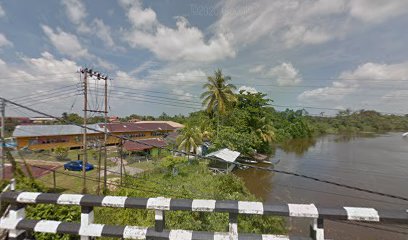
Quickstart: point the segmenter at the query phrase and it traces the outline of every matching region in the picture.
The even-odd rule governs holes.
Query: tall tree
[[[223,75],[222,70],[219,69],[214,72],[214,76],[208,76],[207,78],[208,82],[203,85],[203,88],[207,90],[201,96],[203,106],[205,106],[208,113],[212,114],[216,112],[220,115],[225,114],[228,109],[236,100],[235,94],[233,92],[236,88],[236,86],[227,82],[231,80],[231,77]]]
[[[202,135],[200,130],[198,127],[186,126],[181,130],[181,131],[179,136],[177,137],[176,141],[179,150],[183,150],[187,153],[190,153],[191,149],[195,154],[196,152],[198,147],[202,142]]]

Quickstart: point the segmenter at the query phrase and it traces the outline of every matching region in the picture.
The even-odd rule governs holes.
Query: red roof
[[[167,146],[166,140],[165,142],[164,140],[157,138],[153,138],[155,139],[149,139],[137,140],[137,142],[127,141],[126,140],[123,146],[125,150],[130,151],[139,151],[151,149],[155,147],[157,147],[159,148]]]
[[[151,123],[135,122],[131,123],[127,122],[129,123],[109,123],[108,122],[107,127],[110,133],[119,132],[126,132],[145,131],[150,131],[171,130],[175,130],[176,128],[166,123]],[[99,124],[100,127],[104,127],[104,124]]]

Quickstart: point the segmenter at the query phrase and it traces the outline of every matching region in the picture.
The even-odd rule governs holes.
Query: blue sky
[[[82,66],[89,67],[109,75],[110,101],[110,114],[127,115],[134,113],[150,115],[187,113],[199,108],[201,86],[215,69],[220,68],[233,79],[233,83],[242,89],[265,92],[277,105],[315,107],[323,109],[306,109],[313,114],[333,114],[328,108],[374,109],[385,112],[406,113],[408,96],[408,30],[408,2],[397,0],[384,1],[362,0],[266,0],[250,1],[160,0],[150,1],[134,0],[100,1],[93,0],[29,1],[0,1],[0,95],[48,112],[58,115],[65,111],[82,112],[82,96],[77,96],[79,77],[77,71]],[[101,109],[102,81],[90,80],[90,108]],[[19,112],[10,107],[7,113],[11,115],[21,115],[28,112]]]

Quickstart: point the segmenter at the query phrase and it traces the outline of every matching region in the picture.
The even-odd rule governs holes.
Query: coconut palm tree
[[[227,82],[231,80],[231,77],[223,75],[222,71],[219,69],[214,72],[214,76],[207,76],[208,82],[203,85],[203,88],[208,90],[201,94],[201,97],[203,106],[205,106],[208,113],[212,114],[216,112],[220,115],[225,114],[228,109],[236,99],[235,94],[232,92],[237,88],[232,84],[227,84]]]
[[[190,153],[191,149],[195,154],[196,152],[198,147],[202,142],[202,135],[200,130],[198,127],[186,126],[181,130],[181,131],[179,136],[177,137],[176,142],[178,146],[178,149],[181,150],[185,151],[186,153]]]
[[[275,134],[274,129],[270,121],[266,120],[265,116],[257,121],[259,123],[255,124],[258,126],[254,129],[254,131],[264,142],[271,143],[274,139],[275,141]]]

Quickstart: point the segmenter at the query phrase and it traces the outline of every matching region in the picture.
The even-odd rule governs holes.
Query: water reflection
[[[408,197],[408,189],[406,185],[408,177],[408,138],[402,138],[401,133],[387,133],[389,134],[339,135],[332,135],[314,139],[290,141],[276,148],[275,156],[271,158],[271,161],[281,160],[274,168],[294,172],[351,185],[386,193]],[[314,203],[321,206],[333,207],[348,206],[381,208],[388,209],[408,209],[407,202],[355,191],[288,175],[253,169],[238,170],[234,173],[242,178],[251,192],[264,201],[270,203]],[[407,240],[406,236],[375,230],[371,230],[328,222],[327,227],[327,238],[339,240],[361,239],[380,240],[384,239]],[[304,230],[308,228],[308,222],[288,221],[289,226],[293,235],[304,235]]]
[[[307,139],[299,139],[287,141],[287,142],[280,145],[279,147],[286,153],[294,153],[297,155],[295,156],[301,157],[310,149],[308,148],[314,147],[316,143],[316,139],[314,138],[309,138]]]
[[[345,142],[343,143],[349,142],[356,139],[361,138],[374,138],[378,136],[379,136],[379,134],[373,133],[361,133],[357,134],[347,134],[337,135],[334,137],[334,141],[337,142]]]

